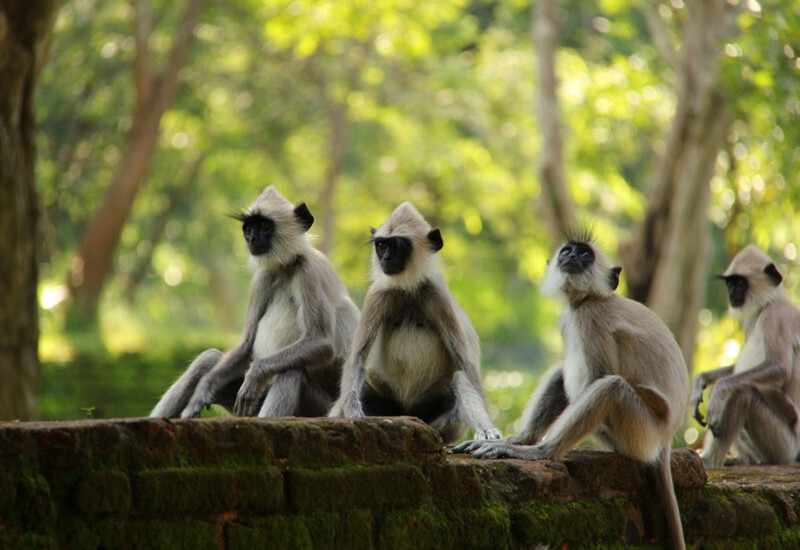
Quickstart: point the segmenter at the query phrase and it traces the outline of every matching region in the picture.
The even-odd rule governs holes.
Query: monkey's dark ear
[[[618,287],[619,283],[620,274],[622,270],[621,266],[616,266],[611,268],[608,274],[608,284],[612,291]]]
[[[443,246],[443,242],[439,228],[437,228],[430,231],[427,236],[433,250],[435,252],[439,251]]]
[[[371,227],[370,230],[371,235],[373,235],[374,236],[377,230],[375,228]]]
[[[314,216],[310,212],[305,202],[300,202],[294,209],[294,214],[304,231],[308,231],[314,223]]]
[[[774,264],[775,263],[771,263],[765,267],[763,271],[769,278],[776,287],[782,282],[782,276]]]

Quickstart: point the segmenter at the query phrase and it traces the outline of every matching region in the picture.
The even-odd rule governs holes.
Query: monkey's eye
[[[388,246],[386,242],[382,241],[376,241],[375,244],[375,248],[377,253],[382,254],[388,249]]]

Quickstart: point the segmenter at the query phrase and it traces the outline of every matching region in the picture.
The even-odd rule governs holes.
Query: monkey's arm
[[[507,445],[532,445],[538,443],[555,420],[569,404],[563,384],[563,364],[557,364],[549,369],[542,377],[536,389],[529,399],[522,416],[523,429],[519,434],[493,441],[467,441],[454,448],[452,452],[471,452],[484,448],[492,448]]]
[[[725,367],[721,367],[710,371],[705,371],[698,374],[694,380],[692,392],[690,399],[690,404],[694,417],[702,426],[706,426],[706,422],[699,409],[699,405],[703,402],[703,392],[707,386],[714,384],[720,379],[730,375],[733,371],[734,365],[730,365]]]
[[[448,300],[438,300],[428,304],[427,317],[432,320],[436,329],[456,368],[456,372],[453,378],[452,387],[456,397],[456,413],[458,417],[473,428],[475,440],[498,440],[502,434],[494,425],[489,414],[486,396],[481,381],[479,359],[479,345],[471,325],[464,325],[469,322],[464,312],[461,318],[453,297]]]
[[[199,381],[191,399],[181,413],[181,418],[194,418],[199,416],[202,409],[211,405],[215,394],[219,389],[243,374],[247,369],[252,353],[252,349],[259,320],[266,310],[272,294],[268,280],[259,272],[253,279],[246,315],[245,326],[241,340],[235,347],[228,351],[210,371]]]
[[[383,321],[383,317],[378,310],[376,293],[370,289],[365,297],[360,319],[352,342],[350,354],[343,367],[340,393],[339,397],[332,407],[328,416],[333,417],[358,418],[364,416],[360,398],[360,392],[366,377],[365,362],[371,348],[377,336],[378,329]]]
[[[707,419],[710,427],[719,421],[725,402],[732,392],[744,386],[753,385],[771,387],[781,392],[792,376],[798,376],[792,372],[795,359],[793,346],[787,343],[793,341],[795,327],[777,312],[763,312],[754,330],[760,330],[763,341],[765,360],[760,364],[751,368],[742,365],[746,370],[720,378],[716,383],[710,394],[707,409]],[[798,419],[793,407],[785,420],[794,427]],[[751,339],[757,335],[749,335]]]
[[[334,356],[334,340],[335,308],[322,293],[319,280],[306,270],[298,273],[292,284],[298,285],[299,293],[297,300],[299,304],[299,316],[304,329],[303,334],[298,340],[267,357],[258,359],[253,362],[237,395],[234,412],[238,416],[250,416],[256,414],[260,398],[263,396],[266,384],[271,376],[291,369],[320,367],[329,364]]]

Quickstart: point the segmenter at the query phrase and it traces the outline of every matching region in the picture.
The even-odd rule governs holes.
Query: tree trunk
[[[73,299],[69,319],[72,328],[96,329],[98,305],[103,286],[112,265],[113,253],[136,197],[148,170],[158,139],[161,118],[173,99],[178,87],[178,72],[184,65],[189,52],[194,28],[198,20],[203,0],[188,0],[184,15],[165,66],[160,75],[154,72],[153,61],[148,43],[152,28],[152,19],[147,0],[133,0],[134,14],[134,36],[136,47],[134,66],[136,97],[134,120],[122,161],[104,200],[85,230],[79,249],[71,264],[68,285]]]
[[[330,256],[334,245],[335,209],[334,204],[337,184],[341,173],[343,160],[346,147],[348,116],[346,103],[329,97],[327,101],[330,130],[328,152],[328,166],[321,196],[322,206],[322,232],[320,249],[326,256]]]
[[[715,83],[720,64],[720,44],[732,31],[730,7],[726,2],[687,1],[689,15],[683,28],[680,56],[669,46],[659,20],[652,11],[647,19],[656,44],[673,67],[677,80],[677,107],[666,141],[666,146],[650,185],[645,216],[635,229],[632,240],[620,246],[620,254],[630,297],[647,304],[663,319],[676,337],[691,371],[697,324],[697,314],[703,302],[710,255],[710,230],[708,218],[709,186],[718,153],[722,147],[730,122],[722,92]]]
[[[558,44],[558,24],[556,18],[556,0],[540,0],[532,13],[533,40],[537,54],[539,79],[538,109],[543,140],[543,149],[540,160],[539,175],[541,193],[539,207],[544,217],[554,246],[561,243],[567,235],[576,228],[572,202],[565,184],[563,164],[563,142],[557,94],[558,81],[555,71],[555,57]]]
[[[10,0],[0,0],[0,122],[0,409],[0,419],[33,419],[36,414],[36,389],[38,377],[38,310],[37,299],[38,265],[37,226],[39,217],[38,200],[35,188],[35,115],[34,96],[40,72],[46,58],[59,5],[57,0],[27,3]]]

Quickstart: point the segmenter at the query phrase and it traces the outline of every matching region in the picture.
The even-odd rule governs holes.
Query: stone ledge
[[[660,546],[665,535],[663,518],[653,496],[649,470],[640,463],[612,453],[582,450],[569,453],[563,461],[477,460],[465,455],[447,455],[436,432],[417,419],[258,419],[222,418],[202,420],[162,420],[140,419],[35,423],[0,423],[0,548],[242,548],[265,547],[318,548],[527,548],[542,545],[575,548],[620,546],[643,548]],[[697,454],[686,448],[672,453],[673,475],[688,543],[693,546],[720,548],[800,548],[800,466],[730,468],[705,472]]]

